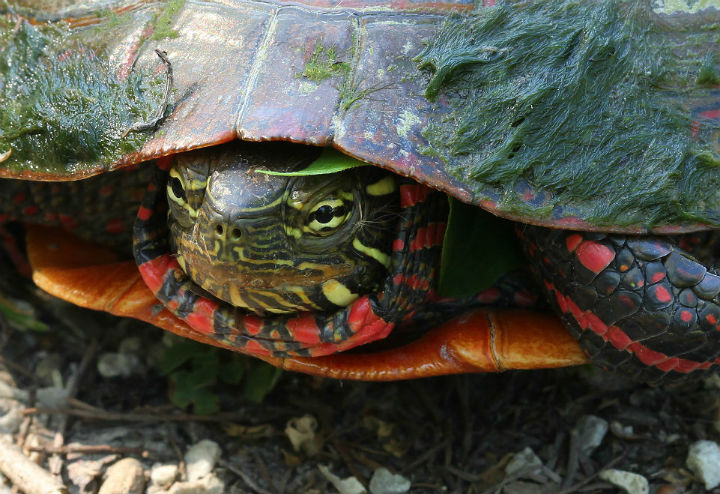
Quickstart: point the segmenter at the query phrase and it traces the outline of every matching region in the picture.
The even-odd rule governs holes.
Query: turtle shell
[[[614,2],[602,7],[603,17],[590,6],[568,7],[567,2],[507,3],[489,9],[468,0],[435,3],[381,0],[284,2],[243,0],[218,2],[106,3],[95,7],[53,6],[51,11],[16,9],[34,20],[63,19],[69,22],[74,38],[106,57],[123,77],[134,72],[156,75],[162,68],[153,50],[166,50],[174,71],[174,88],[167,116],[157,130],[134,142],[135,149],[116,149],[94,162],[69,162],[65,169],[30,169],[9,159],[0,164],[0,175],[33,179],[75,179],[162,156],[239,139],[254,141],[283,140],[335,148],[355,157],[411,178],[509,219],[549,226],[593,230],[666,233],[704,229],[720,224],[720,198],[716,168],[720,161],[720,59],[714,56],[720,46],[720,35],[711,28],[720,17],[720,9],[681,2]],[[550,37],[550,25],[561,46],[549,46],[536,62],[530,59],[518,41],[528,37],[530,44]],[[498,70],[519,93],[494,94],[487,88],[498,86]],[[608,120],[626,139],[611,139],[597,120]],[[639,49],[639,56],[661,57],[665,70],[631,55]],[[526,84],[540,63],[551,65],[533,85]],[[558,60],[583,66],[582,72],[564,72]],[[489,73],[479,75],[475,69],[503,62]],[[614,65],[622,72],[600,79]],[[577,79],[563,86],[554,76]],[[639,103],[625,100],[634,94]],[[600,65],[604,56],[610,65]]]

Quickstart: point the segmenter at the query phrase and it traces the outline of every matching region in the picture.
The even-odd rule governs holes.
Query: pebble
[[[45,387],[37,390],[36,398],[40,406],[44,408],[54,409],[58,409],[66,407],[69,394],[69,389],[58,387]]]
[[[198,480],[185,482],[175,482],[167,492],[169,494],[222,494],[226,492],[224,482],[218,478],[215,474],[209,474]]]
[[[318,465],[318,468],[324,477],[337,489],[340,494],[365,494],[367,491],[360,481],[355,477],[353,476],[342,479],[331,472],[327,466],[323,465]]]
[[[384,467],[381,467],[375,470],[369,483],[369,491],[373,494],[403,494],[409,491],[411,486],[410,480],[399,474],[394,474]]]
[[[583,415],[578,421],[573,431],[577,438],[579,450],[588,456],[601,444],[605,436],[608,431],[609,425],[607,421],[599,417],[592,415]]]
[[[152,485],[164,488],[169,487],[176,479],[178,472],[178,466],[175,464],[161,464],[157,463],[152,466],[150,477]]]
[[[689,449],[686,461],[688,468],[696,474],[704,484],[707,490],[711,490],[720,485],[720,446],[715,441],[701,440],[692,444]]]
[[[629,494],[649,494],[649,485],[647,480],[644,476],[631,472],[614,469],[605,469],[598,474],[599,478],[608,482],[620,488]]]
[[[123,458],[109,467],[105,475],[105,480],[99,489],[98,494],[126,494],[143,492],[145,484],[145,480],[143,467],[137,459],[133,458]]]
[[[190,482],[198,480],[211,472],[220,456],[221,450],[218,444],[211,440],[203,439],[187,450],[184,457],[186,464],[187,478]]]
[[[538,472],[542,469],[543,464],[542,461],[534,452],[530,447],[527,447],[519,452],[514,454],[514,455],[510,460],[505,467],[505,473],[509,476],[517,474],[521,474],[521,472],[529,473]]]
[[[104,378],[121,377],[128,377],[137,374],[142,374],[143,368],[138,356],[132,354],[108,352],[100,355],[97,362],[97,370]]]

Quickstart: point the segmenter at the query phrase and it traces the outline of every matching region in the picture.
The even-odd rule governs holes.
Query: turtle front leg
[[[599,233],[555,230],[523,225],[519,230],[528,256],[550,302],[593,362],[601,367],[622,372],[640,380],[652,382],[678,379],[701,370],[717,369],[720,358],[720,278],[667,237],[641,237]]]

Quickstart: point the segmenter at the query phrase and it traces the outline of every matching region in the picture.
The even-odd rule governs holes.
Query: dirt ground
[[[717,380],[702,380],[669,387],[652,387],[630,383],[591,368],[457,376],[384,384],[341,382],[284,372],[260,404],[249,400],[248,381],[228,384],[220,381],[204,388],[209,400],[217,400],[218,410],[202,417],[174,406],[170,400],[179,385],[157,369],[168,338],[157,328],[45,301],[48,305],[35,315],[50,327],[46,332],[19,331],[3,320],[0,344],[0,439],[20,447],[73,493],[97,493],[120,458],[131,457],[139,460],[138,489],[147,492],[319,493],[328,492],[444,492],[448,493],[623,492],[600,477],[601,469],[619,469],[644,476],[652,493],[707,492],[686,465],[689,446],[699,440],[720,441],[720,393]],[[206,439],[220,446],[205,478],[213,481],[188,490],[189,448]],[[104,378],[97,369],[119,352],[134,356],[125,375]],[[172,464],[174,486],[157,484],[152,466]],[[222,355],[223,362],[230,359],[236,367],[250,369],[256,364]],[[16,492],[18,487],[5,477],[0,492]],[[380,468],[392,481],[383,487],[377,485]],[[343,484],[337,480],[355,477]]]

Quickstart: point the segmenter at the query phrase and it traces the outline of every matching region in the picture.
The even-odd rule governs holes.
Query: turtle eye
[[[312,233],[321,235],[330,233],[345,223],[350,215],[351,210],[342,199],[326,199],[314,205],[307,217],[306,222],[307,229]]]
[[[187,198],[184,187],[181,180],[175,176],[171,176],[169,180],[168,189],[176,199],[187,202]]]

